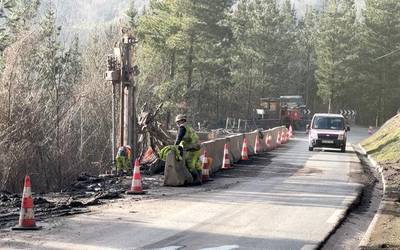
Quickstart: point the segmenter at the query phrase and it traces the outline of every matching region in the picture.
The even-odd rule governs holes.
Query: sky
[[[132,0],[42,0],[44,10],[51,1],[57,11],[58,24],[62,26],[63,30],[62,31],[63,35],[67,37],[77,33],[81,36],[83,36],[101,25],[106,26],[109,24],[121,21],[125,17],[125,13]],[[317,9],[322,9],[324,5],[328,0],[291,0],[295,7],[298,16],[303,17],[306,7],[310,5]],[[144,7],[149,0],[135,0],[136,7],[140,9]],[[365,1],[363,0],[355,0],[358,1]]]

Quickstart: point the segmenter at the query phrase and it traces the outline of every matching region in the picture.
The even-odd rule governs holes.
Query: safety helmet
[[[186,121],[187,119],[186,115],[180,114],[176,116],[175,121],[176,122],[182,121]]]

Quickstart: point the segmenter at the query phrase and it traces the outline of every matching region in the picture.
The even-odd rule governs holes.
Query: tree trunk
[[[187,91],[191,91],[190,90],[192,86],[193,68],[193,64],[194,54],[193,56],[194,50],[194,34],[191,34],[190,37],[190,44],[188,58],[187,77]]]
[[[176,52],[175,48],[172,52],[170,60],[171,60],[170,65],[171,63],[170,68],[170,80],[174,80],[175,76],[176,66]]]

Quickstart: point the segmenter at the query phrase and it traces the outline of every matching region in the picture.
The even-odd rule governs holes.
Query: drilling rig
[[[129,145],[133,150],[133,159],[137,159],[137,151],[135,150],[137,147],[137,123],[135,99],[135,77],[139,75],[139,69],[137,65],[134,65],[135,48],[138,42],[138,41],[133,35],[129,34],[127,30],[123,29],[121,39],[116,44],[114,48],[114,53],[107,57],[107,70],[105,76],[106,80],[112,83],[112,130],[111,134],[112,152],[113,166],[115,166],[115,159],[117,148],[121,146],[125,146]],[[118,126],[116,124],[117,117],[119,117]],[[119,101],[117,104],[117,97]],[[117,116],[117,109],[119,113]]]

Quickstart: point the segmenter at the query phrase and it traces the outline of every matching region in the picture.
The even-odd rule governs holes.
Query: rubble
[[[131,176],[112,176],[98,177],[83,173],[77,178],[76,182],[65,188],[60,193],[38,194],[33,193],[35,217],[39,220],[55,217],[66,216],[89,212],[89,207],[103,204],[108,201],[119,199],[124,197],[124,192],[129,189],[131,182]],[[14,226],[18,221],[21,203],[21,194],[14,194],[0,190],[0,228],[5,228]],[[162,186],[164,176],[160,175],[155,175],[151,176],[147,176],[142,179],[144,189],[150,189]]]

